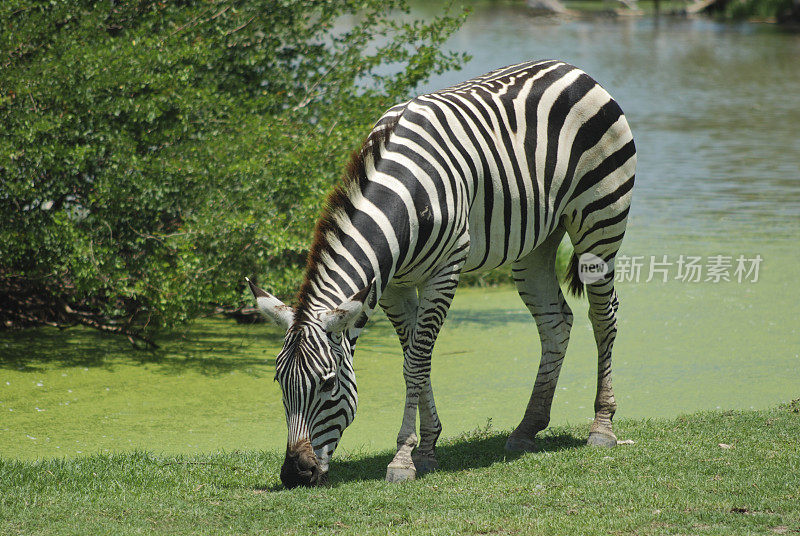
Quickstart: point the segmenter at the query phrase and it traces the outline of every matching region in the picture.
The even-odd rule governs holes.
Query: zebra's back
[[[524,258],[545,240],[560,223],[574,234],[615,212],[627,211],[636,159],[632,135],[621,109],[606,91],[583,71],[563,62],[548,60],[506,67],[446,89],[421,96],[388,110],[374,129],[392,131],[374,169],[397,178],[399,169],[404,171],[408,213],[416,212],[416,225],[409,220],[409,234],[418,233],[407,243],[410,250],[396,271],[400,279],[418,280],[445,258],[463,232],[469,235],[469,253],[463,271],[484,271]]]

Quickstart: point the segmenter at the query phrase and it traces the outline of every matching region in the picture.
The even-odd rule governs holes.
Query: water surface
[[[706,19],[578,17],[534,17],[522,5],[478,2],[463,28],[447,43],[452,49],[467,51],[474,57],[462,71],[440,74],[422,88],[423,92],[447,86],[499,66],[540,58],[558,58],[580,67],[601,83],[621,103],[635,136],[640,159],[632,215],[631,241],[662,239],[673,243],[677,237],[711,241],[728,238],[738,244],[740,232],[749,237],[796,240],[800,231],[800,34],[783,32],[771,25],[717,23]],[[426,11],[419,5],[418,14],[431,17],[435,10]]]

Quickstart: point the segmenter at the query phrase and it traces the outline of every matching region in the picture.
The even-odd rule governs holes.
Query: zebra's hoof
[[[536,445],[533,439],[522,436],[516,436],[512,433],[507,440],[505,447],[506,452],[536,452]]]
[[[427,473],[435,471],[439,469],[438,462],[434,456],[415,455],[412,456],[416,470],[417,475],[421,476]]]
[[[605,433],[599,432],[592,432],[589,436],[587,441],[587,445],[607,448],[611,448],[617,446],[617,438],[612,434]]]
[[[414,480],[416,477],[416,470],[414,466],[394,466],[390,465],[387,467],[386,480],[388,482],[400,482]]]

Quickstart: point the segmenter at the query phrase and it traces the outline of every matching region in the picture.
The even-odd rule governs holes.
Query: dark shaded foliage
[[[409,20],[401,0],[209,1],[52,1],[11,0],[0,6],[0,186],[0,320],[6,328],[47,323],[66,325],[80,323],[137,336],[159,326],[174,325],[218,309],[237,309],[245,300],[243,276],[255,276],[280,296],[297,287],[315,220],[325,196],[341,175],[345,160],[382,112],[431,74],[458,65],[463,57],[438,51],[461,19],[445,17],[423,23]]]

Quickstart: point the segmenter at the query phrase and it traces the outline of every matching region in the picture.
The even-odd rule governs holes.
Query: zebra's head
[[[370,288],[369,286],[333,309],[313,313],[307,312],[295,319],[295,311],[248,280],[259,309],[267,318],[287,330],[283,347],[276,359],[276,380],[281,386],[288,430],[287,450],[280,476],[285,486],[291,488],[299,485],[312,486],[324,483],[327,479],[329,461],[345,429],[354,420],[357,404],[356,382],[352,362],[354,339],[348,338],[348,331],[361,313]]]

